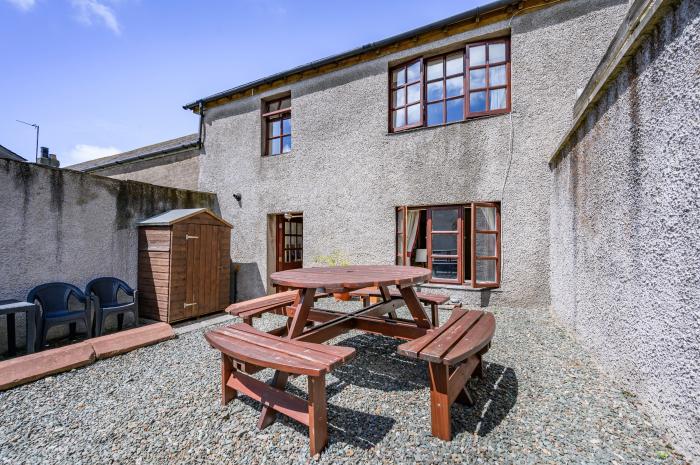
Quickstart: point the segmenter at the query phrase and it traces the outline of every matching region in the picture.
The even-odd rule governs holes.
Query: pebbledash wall
[[[554,177],[551,198],[551,307],[555,315],[595,354],[601,367],[638,398],[656,420],[673,435],[673,444],[691,460],[700,460],[700,73],[700,2],[690,0],[671,2],[668,10],[614,80],[553,164]]]
[[[88,281],[98,276],[117,276],[135,288],[137,279],[137,222],[141,220],[174,208],[206,207],[217,211],[216,195],[182,190],[129,181],[121,181],[64,169],[56,169],[29,163],[0,159],[0,199],[2,199],[0,229],[0,299],[25,299],[29,290],[38,284],[55,281],[64,281],[84,288]],[[6,350],[6,323],[0,323],[0,353]],[[24,338],[23,315],[17,322],[19,337]]]
[[[628,6],[625,0],[571,0],[539,10],[519,12],[509,21],[502,21],[424,45],[209,109],[205,114],[206,136],[203,153],[199,156],[200,172],[199,190],[217,192],[223,217],[234,224],[231,258],[242,265],[238,277],[240,300],[266,293],[268,270],[267,223],[270,213],[304,212],[304,266],[312,265],[315,257],[337,251],[345,253],[353,263],[381,264],[394,263],[395,231],[395,207],[402,205],[446,204],[479,201],[502,201],[502,288],[481,293],[466,288],[435,290],[457,295],[470,305],[485,303],[515,306],[542,306],[549,303],[549,197],[551,177],[546,160],[569,127],[577,89],[583,87],[605,50]],[[512,114],[389,135],[387,125],[387,84],[390,65],[410,57],[482,38],[511,35],[512,59]],[[292,104],[293,145],[291,153],[271,158],[261,156],[261,99],[291,90]],[[232,195],[241,193],[241,204]]]

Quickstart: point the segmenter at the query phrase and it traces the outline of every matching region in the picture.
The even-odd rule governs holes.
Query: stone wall
[[[38,284],[54,281],[73,283],[82,289],[93,278],[101,276],[117,276],[135,288],[137,279],[137,221],[174,208],[206,207],[218,211],[216,196],[212,194],[161,187],[137,182],[116,180],[69,170],[50,168],[33,164],[0,159],[0,199],[2,199],[0,229],[0,299],[25,299],[29,290]],[[6,350],[6,325],[3,318],[0,324],[0,352]],[[21,318],[17,326],[23,327]]]
[[[554,314],[596,355],[601,367],[639,399],[658,423],[671,433],[674,445],[691,459],[700,460],[700,213],[700,74],[700,2],[683,0],[664,16],[589,114],[553,169],[554,179],[551,200],[551,303]]]
[[[218,193],[223,215],[235,224],[232,242],[232,260],[240,264],[239,295],[243,299],[266,293],[268,272],[267,219],[271,213],[304,212],[304,266],[312,266],[315,257],[341,251],[354,263],[385,264],[394,262],[395,234],[395,206],[502,201],[503,280],[501,289],[484,293],[464,287],[439,291],[458,295],[470,305],[485,303],[540,307],[548,305],[549,251],[548,245],[550,174],[546,159],[569,127],[577,89],[582,87],[600,59],[627,7],[626,0],[573,0],[539,10],[515,15],[511,21],[498,22],[430,43],[219,106],[207,111],[205,149],[200,158],[200,189]],[[512,114],[472,120],[449,125],[388,134],[388,67],[413,56],[457,48],[466,42],[501,35],[512,35]],[[261,98],[291,90],[292,102],[293,147],[291,153],[275,157],[261,157]],[[235,192],[243,195],[240,203],[233,198]]]

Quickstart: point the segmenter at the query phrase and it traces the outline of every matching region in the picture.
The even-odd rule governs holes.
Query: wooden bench
[[[455,309],[449,320],[442,326],[419,338],[403,344],[398,347],[399,354],[429,362],[429,373],[431,396],[431,422],[433,435],[444,440],[451,440],[451,424],[450,407],[456,401],[472,406],[473,402],[466,385],[473,374],[483,379],[482,355],[488,350],[495,331],[495,319],[492,313],[482,311]]]
[[[228,313],[242,318],[244,323],[252,325],[252,318],[257,317],[268,312],[274,312],[283,313],[284,308],[293,304],[299,292],[295,290],[290,290],[253,299],[229,305],[225,310]],[[327,296],[329,294],[321,293],[317,293],[315,299]]]
[[[356,350],[352,348],[303,342],[288,338],[283,338],[260,331],[245,323],[239,323],[208,332],[205,336],[210,345],[222,353],[221,371],[222,379],[222,405],[225,405],[236,397],[239,392],[263,404],[263,414],[266,408],[283,414],[309,427],[310,447],[312,456],[319,453],[327,444],[327,408],[325,386],[325,374],[354,357]],[[274,369],[285,374],[284,383],[268,385],[244,373],[247,365]],[[283,391],[287,375],[308,375],[308,401]],[[262,429],[271,423],[262,414],[258,427]]]
[[[439,326],[439,319],[438,306],[448,302],[450,297],[443,295],[430,294],[417,292],[416,294],[420,302],[431,306],[431,315],[433,326]],[[350,293],[351,296],[361,297],[365,306],[369,305],[369,301],[370,297],[383,297],[381,289],[371,288],[363,288]],[[401,292],[397,289],[391,289],[389,292],[391,298],[401,298]]]

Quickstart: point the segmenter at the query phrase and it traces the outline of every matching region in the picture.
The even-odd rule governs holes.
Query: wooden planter
[[[181,209],[167,212],[139,223],[138,289],[139,293],[139,311],[142,317],[170,323],[221,311],[229,304],[230,245],[231,225],[207,209]]]

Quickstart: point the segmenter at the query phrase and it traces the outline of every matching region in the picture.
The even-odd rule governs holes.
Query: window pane
[[[285,153],[291,151],[292,145],[292,140],[291,136],[284,136],[282,139],[282,152]]]
[[[464,69],[463,60],[463,53],[458,53],[460,54],[449,55],[446,60],[446,75],[448,76],[458,74],[462,74]]]
[[[290,232],[291,224],[289,222],[285,221],[284,224],[285,234],[290,234]]]
[[[443,123],[443,104],[441,101],[440,103],[430,104],[427,107],[427,123],[430,127],[430,125],[437,125]]]
[[[404,265],[403,260],[403,256],[397,255],[396,260],[396,264],[399,265]]]
[[[393,111],[393,127],[395,128],[399,128],[405,125],[405,112],[404,108],[401,108],[401,109]]]
[[[469,52],[469,66],[475,66],[482,65],[486,63],[485,50],[485,45],[481,45],[477,46],[470,47]]]
[[[396,219],[396,226],[397,234],[402,234],[403,228],[403,218],[404,220],[403,210],[397,210]]]
[[[393,71],[392,76],[392,84],[395,88],[397,85],[401,85],[405,84],[405,67],[403,67]]]
[[[495,44],[489,44],[489,63],[495,63],[502,62],[506,60],[506,56],[505,43],[499,43]]]
[[[291,134],[291,118],[286,118],[282,120],[282,132],[285,134]]]
[[[496,231],[496,207],[476,207],[476,229],[481,231],[486,230]]]
[[[450,122],[459,121],[464,119],[464,98],[458,98],[451,100],[447,101],[447,108],[446,106],[447,113],[446,118],[446,122]]]
[[[407,102],[408,104],[418,102],[420,99],[420,83],[416,83],[407,87]]]
[[[496,256],[496,234],[487,234],[477,233],[476,238],[476,255],[482,257],[487,257]]]
[[[489,70],[489,85],[490,87],[502,85],[506,84],[506,65],[501,65],[499,66],[491,67]]]
[[[281,109],[290,108],[291,104],[291,102],[290,98],[286,98],[282,100],[281,101],[279,107]]]
[[[476,281],[482,283],[496,282],[496,260],[477,260],[476,267]]]
[[[407,77],[406,82],[411,82],[418,81],[420,78],[420,63],[419,61],[407,67]]]
[[[434,209],[431,211],[432,215],[432,231],[457,231],[458,215],[458,209],[451,209]]]
[[[432,255],[457,255],[457,234],[432,234]]]
[[[430,101],[441,100],[443,97],[443,81],[436,81],[438,82],[429,83],[427,87],[427,100]]]
[[[486,68],[482,68],[480,69],[470,70],[470,89],[482,88],[486,87]]]
[[[481,91],[479,92],[472,92],[470,95],[470,107],[469,105],[470,112],[480,112],[486,110],[486,92]]]
[[[457,258],[432,258],[432,275],[434,278],[445,279],[457,279]]]
[[[280,144],[280,140],[281,139],[277,138],[269,141],[269,155],[276,155],[280,154],[281,145]]]
[[[277,119],[270,122],[270,137],[276,137],[280,135],[281,131],[281,120]]]
[[[405,104],[405,88],[400,88],[395,91],[393,91],[392,100],[392,105],[394,108],[404,106]]]
[[[443,77],[443,60],[441,57],[440,59],[429,61],[427,67],[427,79],[430,80],[441,78]]]
[[[489,110],[506,109],[506,91],[505,87],[500,89],[490,90],[489,100]]]
[[[451,78],[446,80],[446,95],[448,98],[458,96],[463,94],[463,85],[464,81],[462,75],[457,77]]]
[[[267,104],[267,112],[275,111],[279,109],[279,101],[275,101]]]
[[[402,251],[403,247],[403,235],[401,234],[397,234],[396,243],[396,254],[399,255],[403,255]]]
[[[419,123],[420,119],[420,104],[416,104],[407,107],[407,125],[413,125]]]

